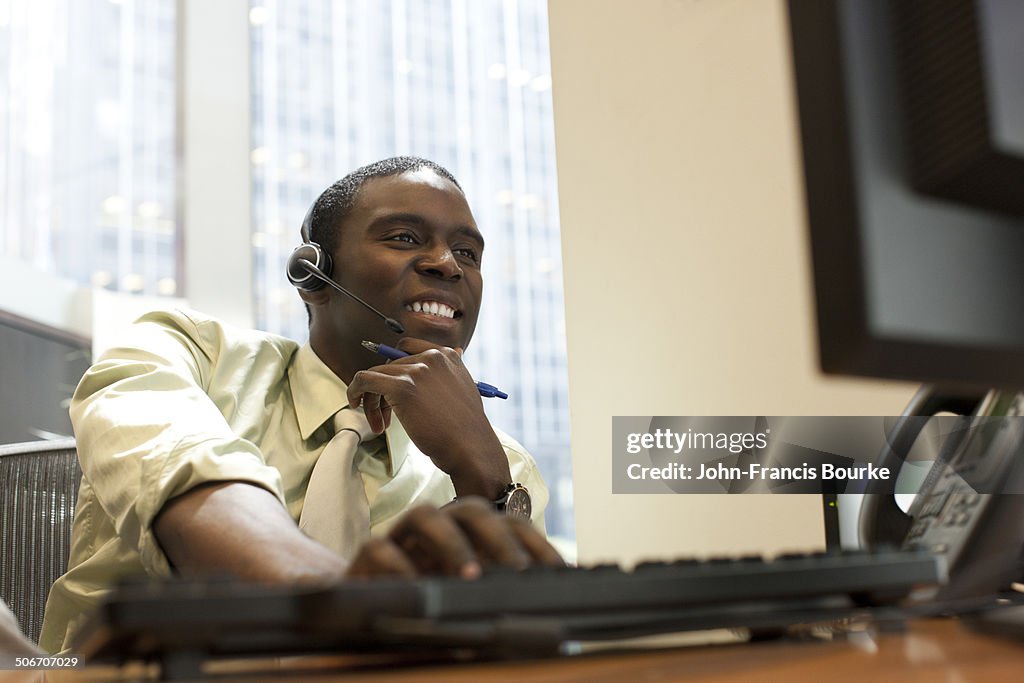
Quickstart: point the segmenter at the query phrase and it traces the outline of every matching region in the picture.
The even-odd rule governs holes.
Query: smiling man
[[[460,187],[446,169],[424,160],[398,157],[359,170],[328,189],[313,206],[311,236],[338,263],[337,283],[356,292],[369,303],[405,326],[404,339],[384,326],[378,316],[353,300],[327,288],[301,293],[310,309],[310,345],[322,361],[349,386],[352,398],[370,394],[366,401],[367,416],[375,432],[380,432],[389,408],[393,408],[413,441],[451,478],[459,495],[475,494],[495,499],[510,482],[508,461],[497,436],[486,419],[478,393],[458,356],[468,344],[475,329],[482,297],[481,260],[485,244]],[[415,355],[387,365],[360,344],[365,340],[385,341]]]
[[[108,351],[83,377],[70,407],[84,473],[75,518],[69,571],[51,589],[40,644],[50,652],[68,649],[85,616],[114,582],[127,576],[224,573],[260,582],[330,582],[355,577],[441,573],[473,578],[489,563],[521,568],[533,563],[562,563],[542,534],[547,493],[533,460],[516,441],[490,427],[481,398],[460,356],[473,336],[482,296],[481,260],[484,242],[460,187],[448,171],[422,158],[398,157],[363,167],[328,188],[311,209],[307,235],[332,257],[334,280],[401,324],[404,334],[392,333],[377,315],[335,289],[306,287],[299,292],[310,313],[308,345],[260,332],[235,329],[191,311],[155,312],[140,318],[123,344]],[[319,462],[334,438],[339,416],[364,413],[369,426],[352,443],[352,460],[342,467],[358,490],[320,474]],[[340,501],[339,525],[361,541],[348,556],[315,534],[300,531],[299,519]],[[395,346],[411,355],[388,363],[362,346],[364,339]],[[531,521],[502,513],[511,495],[533,497]]]

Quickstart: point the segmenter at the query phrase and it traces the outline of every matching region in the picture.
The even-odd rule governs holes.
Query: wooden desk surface
[[[855,634],[848,640],[804,642],[766,642],[593,655],[541,661],[436,666],[367,671],[347,671],[344,681],[447,681],[453,683],[487,681],[514,681],[518,683],[643,681],[648,682],[701,680],[711,682],[848,680],[864,683],[897,680],[903,683],[946,681],[1016,681],[1024,679],[1024,647],[1021,642],[975,634],[954,620],[931,620],[912,623],[903,633]]]
[[[293,681],[342,680],[348,682],[425,681],[466,682],[514,681],[518,683],[606,682],[635,681],[654,682],[695,680],[715,682],[766,681],[852,681],[876,683],[895,679],[903,683],[927,682],[1012,681],[1024,680],[1024,645],[1022,641],[976,634],[952,619],[919,621],[909,624],[903,632],[885,633],[858,632],[845,639],[798,642],[766,642],[607,653],[534,661],[455,664],[379,665],[356,664],[352,658],[320,657],[285,660],[273,675],[274,680]],[[86,668],[46,680],[92,681],[110,679],[113,672]],[[246,668],[227,666],[215,680],[266,680],[267,674],[234,678]],[[137,669],[120,673],[134,678],[142,673]]]

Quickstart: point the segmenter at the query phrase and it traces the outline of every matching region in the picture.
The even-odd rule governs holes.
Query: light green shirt
[[[347,403],[346,386],[307,345],[263,332],[233,328],[194,312],[158,311],[139,318],[122,345],[109,350],[86,372],[73,397],[71,411],[83,476],[76,508],[68,572],[52,586],[39,644],[48,652],[67,650],[77,630],[108,589],[122,577],[171,575],[170,565],[153,533],[152,522],[166,501],[208,481],[245,481],[275,494],[295,521],[299,519],[311,470],[330,437],[330,418]],[[370,506],[371,536],[384,535],[408,507],[422,503],[441,506],[456,495],[449,477],[413,445],[396,418],[386,432],[386,449],[378,439],[361,446],[357,460]],[[508,457],[512,478],[528,486],[533,502],[535,523],[543,532],[543,511],[549,496],[532,457],[514,440],[495,429]]]

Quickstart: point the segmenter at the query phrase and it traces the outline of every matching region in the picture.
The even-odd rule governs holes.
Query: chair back
[[[38,643],[47,596],[54,581],[66,571],[70,550],[71,529],[81,475],[74,438],[59,440],[0,445],[0,596],[12,609],[25,635]]]

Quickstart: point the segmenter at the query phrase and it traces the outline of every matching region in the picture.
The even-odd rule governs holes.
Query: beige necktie
[[[316,463],[312,472],[299,522],[299,528],[312,538],[348,559],[353,559],[357,550],[369,537],[369,507],[362,478],[356,467],[355,456],[361,442],[374,437],[362,409],[344,408],[332,417],[336,434],[324,449]]]

